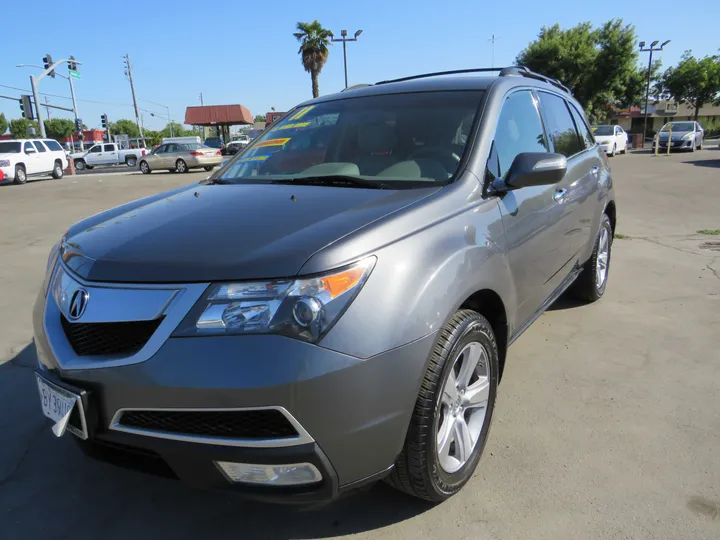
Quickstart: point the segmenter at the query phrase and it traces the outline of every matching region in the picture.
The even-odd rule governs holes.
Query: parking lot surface
[[[56,440],[40,411],[33,375],[31,308],[43,277],[48,250],[74,221],[124,202],[203,178],[207,173],[76,177],[0,188],[1,261],[0,272],[0,395],[4,397],[0,413],[0,535],[2,539],[53,538],[331,538],[338,537],[414,539],[439,538],[510,539],[659,539],[718,540],[720,530],[720,237],[696,234],[698,229],[720,229],[720,149],[657,158],[640,151],[611,159],[617,195],[619,239],[614,242],[608,291],[600,303],[579,307],[563,297],[510,348],[489,442],[475,477],[460,494],[437,507],[417,501],[382,485],[322,508],[304,509],[249,503],[229,495],[197,491],[171,480],[153,477],[86,460],[69,436]]]

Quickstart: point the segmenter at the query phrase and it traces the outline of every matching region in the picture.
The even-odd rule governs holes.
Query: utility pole
[[[494,33],[491,38],[488,39],[488,41],[492,42],[492,53],[491,68],[494,68],[495,50],[495,41],[500,38],[497,38]]]
[[[49,101],[47,96],[45,96],[46,111],[48,118],[49,121],[51,118],[50,108],[46,105],[50,102]]]
[[[650,53],[649,57],[647,79],[645,100],[644,123],[642,145],[643,149],[645,146],[645,139],[647,135],[648,112],[649,90],[651,79],[652,62],[653,52],[662,51],[664,47],[671,41],[667,40],[660,45],[660,47],[656,47],[660,40],[656,40],[651,43],[649,48],[645,48],[645,41],[639,42],[640,52],[648,52]],[[668,142],[668,148],[671,146]]]
[[[347,30],[343,29],[341,32],[341,38],[335,38],[333,33],[329,30],[328,34],[331,38],[331,42],[343,42],[344,71],[345,79],[345,88],[349,87],[348,86],[347,62],[346,49],[346,43],[350,41],[358,41],[358,36],[364,31],[362,30],[355,31],[354,38],[347,38]]]
[[[201,104],[201,106],[204,106],[203,96],[202,92],[200,92],[199,97]]]
[[[134,108],[136,119],[136,123],[138,127],[140,134],[140,138],[144,137],[143,132],[141,125],[137,103],[134,87],[132,75],[130,59],[128,54],[125,55],[126,69],[126,75],[128,76],[131,88],[132,95]]]
[[[44,124],[40,114],[41,110],[38,91],[37,90],[36,80],[34,76],[30,75],[31,86],[36,112],[37,121],[40,129],[41,138],[46,138],[46,134]]]

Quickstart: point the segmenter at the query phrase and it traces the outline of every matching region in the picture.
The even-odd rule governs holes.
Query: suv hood
[[[9,159],[7,160],[17,159],[17,157],[21,154],[17,153],[0,153],[0,159]]]
[[[198,282],[289,277],[297,274],[309,257],[334,241],[374,221],[424,198],[437,191],[440,187],[394,191],[337,187],[257,184],[231,185],[201,185],[197,184],[135,202],[101,213],[71,227],[63,245],[63,259],[74,272],[90,281],[147,283],[152,282]]]

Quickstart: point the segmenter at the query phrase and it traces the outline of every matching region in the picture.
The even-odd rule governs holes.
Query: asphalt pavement
[[[3,258],[0,267],[0,364],[0,394],[4,397],[0,415],[0,539],[249,538],[278,539],[354,537],[372,539],[617,539],[718,540],[720,529],[720,237],[700,235],[698,229],[720,229],[720,150],[712,149],[657,158],[642,150],[611,159],[617,193],[618,231],[624,238],[615,240],[606,297],[591,306],[579,306],[563,297],[510,348],[488,445],[475,477],[459,495],[436,507],[400,494],[382,484],[322,508],[279,507],[243,501],[233,496],[194,490],[177,482],[90,461],[81,455],[70,435],[56,440],[40,411],[32,370],[35,362],[29,313],[44,274],[47,251],[72,222],[106,208],[204,177],[207,173],[92,176],[0,188],[0,221]]]

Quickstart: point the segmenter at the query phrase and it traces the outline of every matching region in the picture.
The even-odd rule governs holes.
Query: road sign
[[[77,71],[73,70],[69,70],[69,73],[70,77],[77,79],[81,79],[82,78],[80,73]]]

